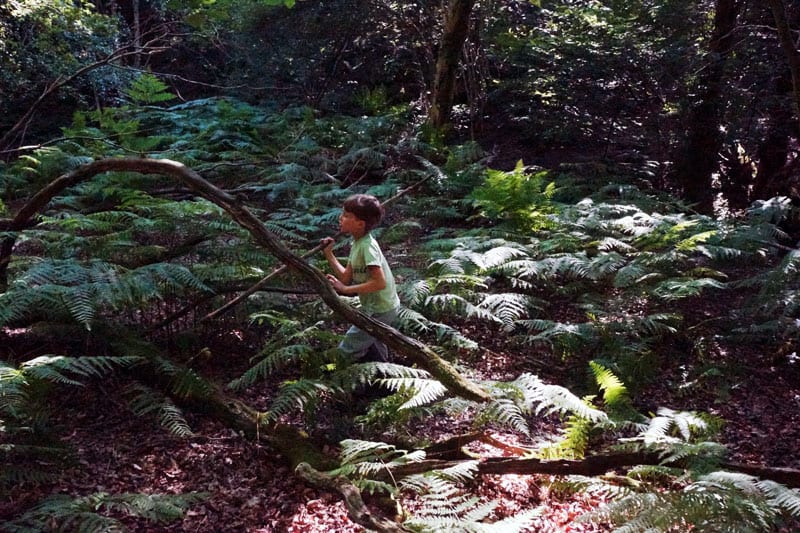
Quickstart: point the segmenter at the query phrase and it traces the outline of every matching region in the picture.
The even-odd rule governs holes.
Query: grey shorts
[[[368,361],[388,361],[388,349],[385,344],[381,342],[366,332],[355,326],[351,326],[346,333],[339,345],[340,350],[355,360],[364,360],[369,351]],[[396,308],[387,312],[370,315],[371,317],[388,325],[394,326],[398,319],[398,309]]]

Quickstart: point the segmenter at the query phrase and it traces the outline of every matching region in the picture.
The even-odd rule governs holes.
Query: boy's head
[[[381,221],[384,214],[384,210],[379,200],[372,195],[362,194],[356,194],[347,198],[343,204],[343,209],[348,212],[354,215],[365,223],[365,231],[369,231],[376,227]]]

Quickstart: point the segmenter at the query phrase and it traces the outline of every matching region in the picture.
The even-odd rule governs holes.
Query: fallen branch
[[[300,463],[295,469],[295,474],[310,484],[321,489],[338,493],[342,496],[348,511],[348,517],[355,523],[373,531],[392,533],[403,533],[411,531],[401,525],[388,519],[375,517],[365,505],[359,489],[343,477],[332,477],[315,469],[306,463]]]
[[[271,279],[288,270],[287,265],[282,265],[274,270],[255,284],[222,306],[201,318],[199,322],[203,322],[217,318],[224,313],[237,305],[256,292],[262,290]],[[324,244],[319,244],[301,256],[303,260],[315,254],[323,248]]]
[[[259,291],[273,278],[288,270],[287,265],[282,265],[270,273],[244,292],[217,309],[209,313],[199,321],[202,322],[217,318],[221,315],[242,302],[251,295]],[[385,201],[381,204],[385,207],[397,200],[406,194],[417,188],[430,179],[434,174],[430,173],[423,179],[404,189],[399,190],[396,194]],[[325,247],[323,244],[319,244],[301,256],[302,259],[306,259],[314,255]],[[338,232],[334,238],[338,237],[342,234]]]
[[[121,171],[163,175],[179,180],[195,192],[224,209],[240,225],[249,231],[253,239],[286,265],[296,270],[314,289],[331,309],[344,319],[385,343],[388,347],[429,372],[447,388],[451,393],[473,401],[486,402],[491,400],[491,396],[484,390],[464,377],[450,364],[423,343],[407,336],[351,306],[338,296],[322,271],[312,266],[289,250],[278,237],[268,230],[264,224],[235,197],[216,187],[201,177],[198,173],[178,162],[163,159],[129,158],[115,158],[94,161],[58,178],[39,191],[20,210],[10,224],[12,233],[0,241],[0,294],[7,289],[7,270],[16,240],[15,232],[21,229],[48,204],[53,197],[65,188],[89,179],[104,172]]]
[[[581,460],[544,460],[532,458],[486,458],[478,461],[478,473],[483,474],[517,474],[521,475],[542,474],[564,476],[572,475],[591,476],[603,475],[610,471],[641,465],[665,465],[659,453],[643,451],[641,452],[623,452],[589,456]],[[719,466],[724,469],[747,474],[781,483],[791,488],[800,488],[800,469],[780,468],[731,462],[724,462]],[[396,478],[449,468],[462,464],[464,460],[453,461],[433,459],[404,465],[392,468],[391,473],[382,474]],[[667,466],[682,466],[681,462],[666,463]]]

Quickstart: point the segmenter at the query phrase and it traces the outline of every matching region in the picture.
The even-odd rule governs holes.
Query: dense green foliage
[[[790,175],[767,195],[721,198],[740,210],[701,214],[669,192],[669,159],[686,131],[698,73],[709,61],[699,44],[709,32],[709,5],[693,2],[544,2],[540,5],[479,4],[465,59],[451,137],[424,129],[421,99],[432,78],[434,50],[422,28],[439,28],[439,12],[427,3],[358,4],[360,18],[337,2],[299,5],[255,0],[248,2],[154,2],[158,20],[197,29],[194,39],[219,34],[221,42],[204,40],[203,58],[229,89],[221,96],[207,87],[195,98],[183,100],[178,77],[98,68],[57,94],[72,118],[32,127],[42,144],[17,151],[24,136],[3,141],[11,151],[0,171],[0,243],[12,243],[0,305],[0,487],[5,493],[53,482],[70,457],[50,422],[52,394],[113,378],[133,415],[151,417],[178,439],[194,435],[184,410],[222,390],[234,396],[271,384],[271,405],[257,416],[264,426],[290,419],[309,431],[372,386],[390,392],[359,415],[339,411],[333,439],[341,442],[340,467],[330,475],[346,476],[364,491],[419,497],[422,509],[404,523],[413,530],[480,529],[491,520],[495,502],[483,503],[467,492],[478,471],[472,462],[387,483],[386,469],[423,460],[428,437],[409,433],[414,419],[469,412],[476,428],[501,427],[531,440],[531,423],[540,417],[561,421],[562,434],[530,446],[530,456],[577,459],[614,450],[656,451],[663,465],[630,469],[625,490],[602,479],[570,479],[570,490],[606,490],[613,502],[590,517],[631,531],[689,526],[748,531],[773,528],[800,514],[796,489],[719,470],[727,450],[716,440],[720,420],[707,414],[674,409],[638,395],[679,365],[682,394],[711,390],[723,399],[741,371],[728,352],[736,346],[774,355],[774,363],[794,369],[800,334],[800,269],[789,142],[793,119],[764,109],[789,98],[787,90],[767,89],[776,60],[763,23],[743,29],[739,53],[727,66],[724,144],[730,158],[720,163],[720,192],[755,190],[754,182]],[[401,285],[403,333],[424,341],[492,396],[484,405],[456,398],[430,372],[404,362],[355,364],[337,353],[337,321],[295,273],[285,273],[222,319],[209,322],[203,317],[280,265],[219,207],[161,176],[108,172],[62,190],[31,223],[15,230],[10,221],[26,201],[57,177],[97,159],[132,155],[180,161],[238,199],[298,254],[335,232],[341,200],[353,192],[368,192],[385,200],[402,191],[379,232]],[[81,3],[16,2],[0,8],[2,119],[11,125],[48,83],[94,62],[124,41],[126,17]],[[175,520],[203,495],[111,495],[103,493],[50,498],[1,527],[34,531],[45,523],[96,530],[121,526],[99,510],[121,511],[157,521]],[[257,330],[263,345],[230,355],[236,376],[210,377],[208,340],[223,331]],[[516,367],[488,377],[472,374],[473,363],[493,352],[512,354]],[[765,178],[756,159],[769,135],[787,157]],[[541,372],[554,364],[573,370],[570,383],[553,384]],[[496,526],[522,528],[539,511],[533,508]],[[701,314],[702,305],[725,297],[736,304]],[[769,13],[754,7],[745,20],[762,23]],[[265,96],[264,85],[302,92]],[[197,66],[181,55],[177,76]]]

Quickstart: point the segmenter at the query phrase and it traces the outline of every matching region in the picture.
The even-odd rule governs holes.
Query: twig
[[[204,316],[200,321],[201,323],[216,318],[238,304],[251,295],[260,290],[273,278],[289,269],[288,266],[284,264],[277,268],[248,289],[222,306]],[[315,254],[319,251],[324,248],[324,244],[321,243],[316,246],[301,256],[303,260]]]
[[[410,531],[401,525],[388,519],[374,516],[366,506],[358,488],[343,477],[333,477],[323,472],[318,471],[306,463],[299,463],[294,472],[301,478],[317,488],[339,493],[343,498],[348,511],[349,518],[355,523],[373,531],[392,533],[404,533]]]

